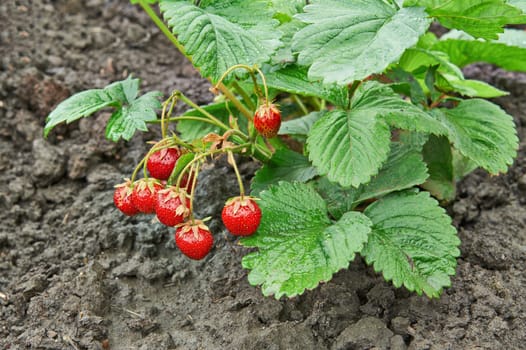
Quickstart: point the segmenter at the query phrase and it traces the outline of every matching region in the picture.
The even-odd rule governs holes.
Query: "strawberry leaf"
[[[349,265],[357,252],[361,250],[370,231],[370,220],[363,214],[356,212],[347,213],[337,222],[333,224],[328,218],[326,204],[310,185],[282,182],[278,185],[270,187],[268,191],[262,192],[259,204],[262,211],[262,221],[256,234],[241,240],[242,245],[249,247],[257,247],[258,251],[246,255],[242,261],[243,268],[251,270],[247,278],[252,285],[262,285],[263,295],[275,295],[276,299],[284,295],[290,297],[301,294],[307,289],[313,289],[321,282],[330,280],[333,274]]]
[[[448,54],[451,62],[461,67],[477,62],[485,62],[490,63],[511,71],[526,71],[526,43],[526,32],[522,30],[509,29],[505,29],[504,33],[500,35],[498,40],[488,41],[483,41],[475,40],[470,36],[464,33],[457,31],[452,31],[446,34],[442,39],[432,46],[432,49],[442,51]]]
[[[275,152],[269,162],[268,162],[256,172],[251,184],[251,190],[253,195],[256,195],[263,190],[280,181],[291,181],[305,182],[311,179],[317,175],[316,169],[311,165],[308,159],[304,156],[287,148],[282,148]]]
[[[161,106],[159,98],[162,94],[159,92],[150,92],[137,98],[139,90],[140,80],[129,77],[125,80],[112,83],[103,89],[94,89],[83,91],[72,96],[60,103],[50,114],[47,118],[43,136],[47,136],[55,126],[64,122],[68,124],[83,117],[87,117],[98,111],[107,107],[112,107],[116,109],[112,115],[107,125],[106,132],[106,137],[111,140],[116,142],[121,138],[128,140],[133,136],[136,130],[147,131],[146,122],[155,120],[157,117],[156,112]]]
[[[190,162],[194,160],[196,154],[192,153],[186,153],[184,154],[183,154],[178,158],[174,168],[167,182],[170,185],[175,185],[178,177],[185,168]]]
[[[371,177],[377,174],[382,163],[386,160],[388,155],[391,135],[388,123],[399,128],[438,134],[443,134],[448,131],[436,120],[426,113],[410,103],[403,100],[387,86],[373,82],[369,82],[360,86],[352,98],[350,111],[334,110],[328,112],[313,125],[307,140],[307,146],[309,153],[309,157],[321,175],[327,175],[330,181],[337,182],[344,187],[352,186],[357,187],[361,184],[369,181]]]
[[[341,110],[334,110],[327,113],[313,125],[307,140],[307,145],[309,157],[321,175],[327,175],[330,181],[336,182],[345,187],[351,186],[356,187],[363,183],[368,182],[372,176],[378,172],[380,166],[388,156],[391,133],[386,123],[363,111],[355,110],[348,112]]]
[[[449,130],[448,136],[458,151],[492,174],[496,174],[507,171],[508,165],[511,165],[516,155],[518,147],[518,139],[513,118],[496,105],[488,101],[477,99],[461,101],[455,109],[441,109],[437,114]]]
[[[302,117],[286,121],[282,123],[278,134],[283,135],[296,135],[307,136],[313,124],[324,115],[328,111],[312,112]]]
[[[391,145],[391,150],[388,158],[377,175],[371,179],[369,183],[362,185],[358,188],[343,188],[334,183],[329,182],[325,176],[319,179],[315,184],[318,191],[327,202],[329,212],[334,218],[338,219],[345,213],[353,209],[363,201],[374,198],[379,198],[393,192],[413,187],[424,183],[429,176],[426,165],[423,161],[421,153],[421,147],[393,142]]]
[[[421,71],[421,67],[439,66],[435,75],[436,80],[435,85],[442,91],[451,91],[459,93],[465,96],[490,98],[507,95],[507,93],[481,81],[464,79],[462,70],[450,61],[448,55],[442,51],[419,48],[406,49],[399,62],[400,67],[406,71],[413,72],[421,72],[417,76],[423,86],[425,78],[425,73]]]
[[[452,151],[450,141],[445,137],[438,137],[431,135],[423,148],[423,152],[424,159],[428,167],[430,176],[426,182],[422,187],[431,193],[436,199],[448,201],[454,199],[456,193]]]
[[[265,74],[267,85],[271,88],[303,96],[312,96],[319,97],[332,103],[337,106],[344,107],[348,105],[348,93],[346,88],[339,87],[334,84],[330,85],[323,84],[319,81],[311,81],[307,74],[307,68],[295,65],[290,65],[286,67],[275,71],[270,71]]]
[[[309,79],[322,79],[326,83],[348,84],[356,80],[360,80],[373,73],[380,73],[391,63],[397,61],[404,51],[417,43],[419,37],[424,34],[430,23],[428,17],[423,8],[407,8],[397,9],[383,1],[373,0],[318,0],[312,1],[304,9],[305,13],[296,15],[295,17],[308,24],[293,37],[293,50],[299,52],[298,61],[300,65],[310,66],[309,71]]]
[[[460,29],[478,38],[491,39],[497,39],[497,33],[503,32],[503,26],[507,24],[521,23],[525,23],[526,17],[522,15],[522,11],[506,3],[506,0],[464,0],[460,1],[442,0],[407,0],[404,6],[424,6],[429,15],[435,17],[444,26],[451,29]]]
[[[161,0],[160,7],[165,19],[192,60],[193,64],[200,69],[203,76],[211,78],[213,82],[217,82],[225,71],[236,64],[257,65],[267,62],[281,44],[280,39],[281,33],[274,29],[280,24],[278,20],[273,19],[274,12],[269,1],[218,0],[205,2],[200,8],[187,1]]]
[[[373,222],[372,231],[364,248],[361,253],[368,264],[373,264],[375,271],[381,272],[386,280],[392,280],[394,287],[405,286],[408,290],[417,292],[420,296],[424,292],[428,297],[439,297],[443,287],[450,286],[450,275],[455,275],[456,259],[460,254],[458,247],[460,243],[450,219],[436,201],[426,192],[416,193],[412,191],[406,191],[392,194],[381,199],[369,206],[363,213]]]
[[[162,94],[158,92],[150,92],[136,99],[129,100],[112,114],[106,128],[106,138],[116,142],[121,138],[125,140],[130,140],[137,130],[148,131],[146,122],[156,120],[157,118],[156,110],[162,107],[158,99]]]
[[[372,178],[370,182],[361,186],[359,195],[356,201],[357,203],[362,202],[368,199],[379,198],[392,192],[410,188],[424,183],[429,176],[427,167],[423,160],[420,149],[413,146],[395,142],[392,142],[389,157],[376,176]]]

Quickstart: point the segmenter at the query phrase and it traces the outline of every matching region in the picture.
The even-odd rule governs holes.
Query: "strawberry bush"
[[[107,108],[114,109],[106,129],[106,138],[115,141],[131,139],[136,132],[158,127],[162,134],[125,182],[115,187],[114,202],[123,214],[155,213],[163,224],[174,227],[176,246],[191,259],[203,259],[213,247],[213,236],[204,219],[194,218],[193,199],[201,166],[222,156],[226,156],[239,183],[240,197],[228,199],[221,215],[226,228],[246,247],[254,248],[241,259],[251,284],[261,286],[264,295],[292,297],[331,279],[334,273],[349,266],[358,254],[395,286],[437,298],[455,273],[460,241],[448,215],[440,205],[455,198],[455,182],[478,167],[494,175],[506,172],[517,153],[518,140],[513,118],[488,99],[508,94],[484,82],[464,78],[461,68],[473,62],[486,62],[514,71],[526,71],[526,32],[507,25],[526,23],[526,3],[521,0],[324,0],[303,1],[259,0],[255,1],[225,0],[180,1],[176,0],[131,0],[141,6],[173,44],[210,82],[217,96],[212,104],[199,106],[177,89],[165,99],[159,91],[139,95],[140,80],[131,77],[102,88],[83,91],[62,102],[47,118],[46,135],[58,124],[72,122]],[[236,163],[236,155],[250,157],[262,163],[252,181],[250,191],[245,191]],[[450,31],[440,38],[428,29],[434,20]],[[185,103],[190,109],[181,115],[173,115],[176,103]]]

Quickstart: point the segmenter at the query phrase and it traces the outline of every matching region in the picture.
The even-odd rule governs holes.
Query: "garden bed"
[[[462,242],[456,277],[440,299],[430,300],[389,285],[359,258],[330,282],[295,298],[279,300],[263,297],[258,289],[249,285],[240,263],[243,248],[227,236],[218,218],[226,197],[236,195],[237,184],[227,164],[220,162],[202,171],[197,199],[200,216],[213,216],[210,227],[217,241],[211,255],[201,262],[190,261],[174,248],[173,231],[152,220],[152,216],[124,217],[112,204],[113,185],[130,175],[131,167],[146,151],[145,141],[159,137],[153,134],[138,135],[129,143],[112,144],[102,137],[107,114],[54,130],[48,141],[41,138],[45,117],[58,102],[76,91],[102,86],[131,74],[142,79],[144,90],[158,89],[168,95],[175,87],[200,103],[212,100],[209,86],[138,9],[123,1],[67,1],[23,0],[0,3],[0,21],[5,24],[0,37],[0,331],[0,349],[67,349],[367,349],[375,346],[380,349],[519,349],[526,341],[526,270],[526,143],[521,142],[518,159],[508,173],[494,178],[478,170],[461,182],[456,200],[449,207]],[[521,140],[525,140],[526,76],[504,72],[488,66],[470,66],[465,75],[490,82],[512,94],[496,101],[515,117]],[[248,182],[257,165],[250,162],[242,164],[242,171]]]

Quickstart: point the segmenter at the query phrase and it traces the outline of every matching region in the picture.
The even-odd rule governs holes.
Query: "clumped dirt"
[[[436,301],[394,288],[358,259],[328,283],[295,299],[281,301],[263,297],[258,289],[250,286],[239,263],[244,251],[227,237],[218,219],[224,199],[236,193],[236,182],[223,162],[210,167],[201,176],[198,203],[202,216],[213,215],[212,227],[217,242],[211,256],[201,262],[188,261],[174,247],[172,231],[144,216],[125,218],[112,205],[113,185],[126,176],[145,151],[144,141],[156,138],[155,134],[138,135],[129,143],[112,144],[102,137],[108,113],[57,129],[47,141],[41,137],[45,117],[57,102],[76,91],[102,86],[131,74],[142,78],[144,89],[158,89],[167,94],[174,88],[182,90],[199,103],[211,100],[207,85],[137,8],[118,0],[19,0],[0,3],[0,242],[0,349],[399,349],[521,349],[526,343],[526,272],[526,144],[522,141],[518,159],[508,174],[493,178],[478,170],[460,184],[457,200],[449,208],[463,243],[454,284]],[[517,118],[521,139],[525,139],[526,76],[503,72],[487,66],[472,66],[466,74],[481,77],[513,93],[496,101]],[[243,164],[247,181],[255,169],[253,163]]]

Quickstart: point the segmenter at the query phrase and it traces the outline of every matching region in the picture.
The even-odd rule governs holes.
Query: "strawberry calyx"
[[[208,227],[204,222],[204,220],[202,220],[194,219],[193,221],[182,223],[175,226],[177,228],[181,228],[181,230],[177,230],[177,234],[181,237],[188,233],[188,232],[192,231],[193,234],[195,239],[199,239],[199,229],[203,230],[210,231]]]
[[[132,192],[134,187],[134,183],[128,178],[124,178],[124,180],[125,182],[118,184],[114,185],[114,188],[121,188],[125,187],[126,189],[126,196],[132,195],[131,194]]]
[[[244,195],[246,196],[238,196],[229,198],[225,203],[225,206],[229,206],[233,205],[233,213],[237,215],[237,213],[241,207],[248,207],[251,211],[255,211],[254,201],[257,201],[261,199],[252,196],[248,196]]]

